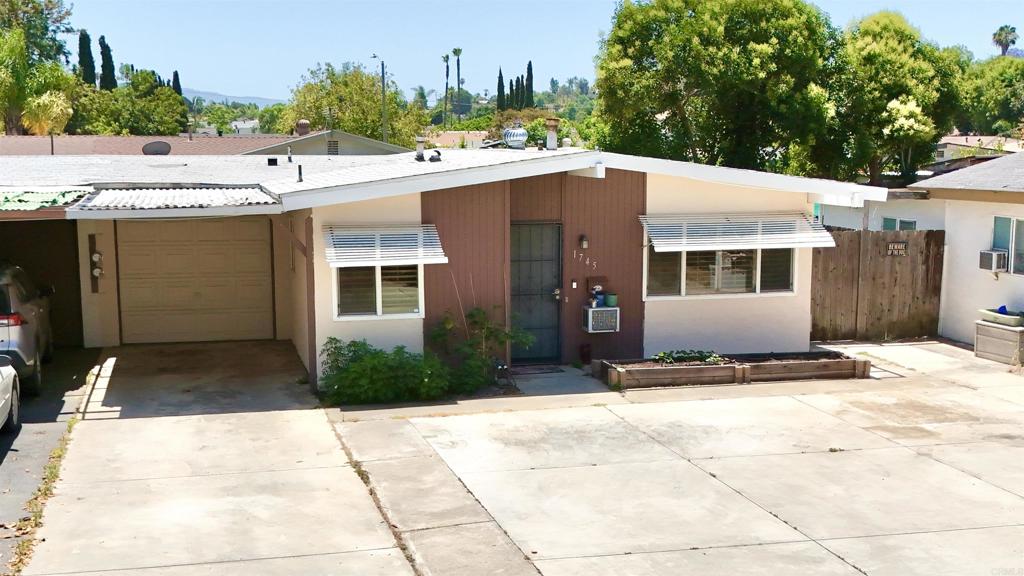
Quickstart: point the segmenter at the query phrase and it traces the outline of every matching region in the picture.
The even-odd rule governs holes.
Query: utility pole
[[[372,56],[373,59],[380,59],[381,63],[381,88],[382,110],[381,116],[382,120],[381,130],[383,143],[387,143],[387,115],[386,92],[386,74],[385,63],[382,57],[378,57],[378,55],[374,54]]]

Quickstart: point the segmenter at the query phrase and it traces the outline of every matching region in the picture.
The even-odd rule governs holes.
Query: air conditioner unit
[[[582,327],[585,332],[592,333],[602,333],[619,332],[620,309],[617,307],[583,307],[583,323]]]
[[[1007,251],[1001,250],[985,250],[980,252],[980,268],[992,272],[1004,272],[1008,270],[1008,255]]]

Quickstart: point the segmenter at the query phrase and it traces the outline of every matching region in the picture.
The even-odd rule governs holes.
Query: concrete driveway
[[[989,575],[1024,573],[1024,379],[994,365],[958,366],[954,379],[890,365],[892,377],[878,380],[769,384],[627,394],[621,404],[394,420],[384,411],[380,420],[337,423],[341,436],[369,476],[386,513],[425,574],[468,575],[487,573],[557,576],[747,575]],[[980,370],[985,375],[974,388],[959,378]]]
[[[90,399],[84,420],[76,426],[54,498],[48,502],[35,554],[24,574],[133,574],[157,576],[195,574],[328,574],[340,576],[370,574],[412,574],[365,486],[350,465],[323,411],[299,381],[303,371],[289,343],[252,342],[242,343],[136,346],[107,350],[99,381]]]

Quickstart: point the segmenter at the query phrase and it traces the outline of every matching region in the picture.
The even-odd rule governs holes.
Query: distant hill
[[[221,102],[226,101],[230,102],[234,101],[244,103],[251,103],[263,107],[278,103],[284,102],[284,100],[249,96],[237,96],[227,95],[215,92],[196,90],[183,87],[182,92],[186,98],[193,99],[198,96],[202,98],[207,102]]]

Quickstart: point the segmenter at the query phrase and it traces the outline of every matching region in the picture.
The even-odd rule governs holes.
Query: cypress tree
[[[173,71],[171,85],[172,89],[180,96],[182,95],[182,90],[179,75],[177,70]]]
[[[505,109],[505,92],[504,81],[502,71],[499,66],[499,72],[497,82],[497,110],[501,111]]]
[[[99,82],[99,88],[102,90],[112,90],[117,88],[117,82],[115,74],[115,70],[110,47],[105,41],[105,37],[101,35],[99,39],[99,43],[101,56],[101,70]]]
[[[515,109],[515,93],[513,80],[509,78],[509,87],[508,94],[506,98],[506,109]]]
[[[79,33],[78,56],[78,70],[81,78],[84,83],[95,87],[96,83],[96,74],[95,63],[91,48],[91,38],[87,31],[83,29]]]
[[[533,108],[534,106],[533,72],[532,67],[532,61],[528,61],[525,83],[525,91],[524,106],[528,108]]]
[[[516,81],[517,99],[517,109],[522,110],[525,106],[525,86],[524,81],[522,76],[519,76]]]

